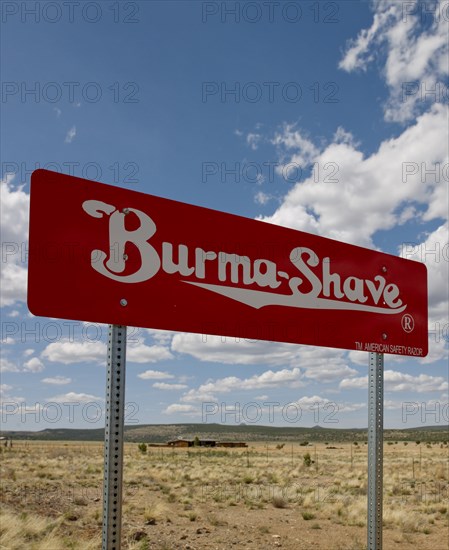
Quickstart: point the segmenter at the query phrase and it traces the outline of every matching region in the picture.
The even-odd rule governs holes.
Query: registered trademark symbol
[[[414,329],[414,318],[409,314],[404,314],[401,321],[402,327],[405,332],[409,333],[413,331]]]

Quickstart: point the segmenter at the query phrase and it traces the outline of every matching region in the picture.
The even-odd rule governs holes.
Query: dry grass
[[[234,544],[247,548],[268,548],[282,544],[283,548],[340,548],[365,548],[367,470],[365,445],[352,446],[352,464],[349,444],[335,444],[336,449],[327,449],[322,443],[308,448],[287,444],[281,449],[272,444],[254,444],[248,449],[225,450],[148,448],[146,455],[140,452],[136,444],[127,444],[125,451],[123,523],[123,548],[131,550],[194,548],[228,548]],[[103,454],[101,444],[16,442],[13,449],[1,451],[1,489],[2,515],[0,534],[0,549],[62,550],[66,548],[92,550],[101,548]],[[449,463],[448,446],[424,446],[399,444],[384,446],[384,539],[387,547],[445,550],[448,526]],[[308,467],[302,458],[308,450],[315,462]]]

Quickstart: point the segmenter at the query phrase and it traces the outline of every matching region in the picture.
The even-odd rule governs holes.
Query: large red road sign
[[[270,224],[45,170],[37,170],[32,175],[31,196],[28,297],[29,309],[36,315],[96,322],[297,343],[422,357],[427,354],[427,268],[420,263]]]

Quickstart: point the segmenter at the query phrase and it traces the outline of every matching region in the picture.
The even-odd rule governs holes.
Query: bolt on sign
[[[36,315],[104,323],[287,342],[374,352],[424,357],[428,350],[427,319],[427,274],[425,264],[271,224],[45,170],[37,170],[32,175],[31,188],[28,299],[29,310]]]

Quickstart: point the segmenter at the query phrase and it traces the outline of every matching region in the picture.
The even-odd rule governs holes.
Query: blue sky
[[[448,135],[448,3],[438,2],[434,14],[427,14],[423,2],[374,1],[370,2],[92,2],[64,3],[58,13],[53,2],[3,3],[1,28],[2,308],[2,417],[4,429],[41,429],[47,427],[102,427],[105,385],[106,327],[33,317],[26,307],[26,257],[30,173],[36,167],[45,167],[157,195],[278,224],[425,262],[429,273],[429,357],[422,359],[385,356],[385,426],[408,427],[448,422]],[[222,421],[301,426],[362,427],[367,425],[367,353],[138,329],[131,329],[129,337],[126,400],[129,405],[127,422],[154,423]]]

